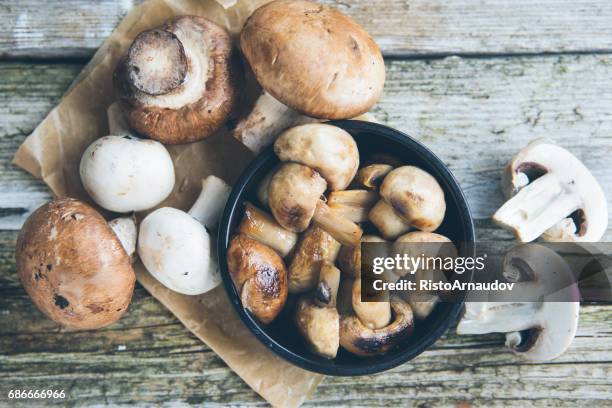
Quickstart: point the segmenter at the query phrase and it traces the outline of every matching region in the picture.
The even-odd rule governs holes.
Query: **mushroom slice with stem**
[[[566,150],[543,139],[537,139],[529,144],[514,157],[506,167],[502,177],[502,186],[509,199],[492,217],[495,222],[513,232],[520,242],[530,242],[539,237],[549,241],[561,241],[596,242],[602,237],[606,230],[608,222],[607,200],[598,182],[580,160]]]
[[[336,213],[342,217],[350,220],[356,223],[366,222],[368,219],[368,214],[374,204],[378,201],[379,197],[377,193],[373,191],[363,190],[344,190],[340,191],[334,191],[330,193],[327,199],[327,205]]]
[[[413,166],[401,166],[388,173],[384,179],[380,189],[381,200],[371,209],[369,216],[371,222],[376,226],[383,237],[387,239],[393,239],[406,232],[412,227],[425,231],[434,231],[439,227],[444,218],[446,207],[444,192],[435,178],[420,168]]]
[[[314,289],[319,277],[319,272],[324,261],[335,262],[340,248],[340,243],[334,239],[331,235],[322,229],[316,226],[311,226],[302,236],[297,246],[289,267],[289,293],[298,293]]]
[[[237,90],[241,75],[240,66],[233,50],[230,34],[223,28],[205,18],[197,16],[182,16],[167,21],[162,26],[141,33],[135,38],[126,55],[121,58],[114,72],[115,88],[126,111],[129,123],[136,131],[166,144],[176,144],[194,142],[208,137],[224,124],[233,110],[238,98]]]
[[[240,294],[243,307],[253,313],[264,325],[273,321],[284,307],[288,294],[287,273],[284,263],[278,254],[271,248],[243,234],[237,234],[231,241],[227,253],[228,270],[236,288]]]
[[[374,329],[366,326],[362,322],[357,316],[352,315],[342,316],[340,323],[340,345],[351,353],[363,356],[379,355],[385,353],[411,335],[414,325],[414,320],[412,311],[409,305],[402,300],[396,297],[391,297],[390,302],[390,306],[393,311],[393,321],[386,326],[378,329]]]
[[[265,212],[259,209],[250,203],[246,203],[244,216],[239,226],[239,232],[243,233],[252,238],[270,247],[278,252],[283,258],[287,256],[296,244],[297,240],[297,234],[284,228],[278,224],[274,218]]]
[[[326,182],[318,173],[309,167],[295,163],[283,163],[271,178],[268,190],[268,204],[274,217],[280,225],[291,231],[302,232],[313,222],[331,234],[336,240],[346,245],[357,245],[362,234],[361,228],[353,222],[340,216],[330,209],[320,198],[326,188]]]
[[[45,204],[32,213],[23,226],[17,240],[15,256],[18,275],[26,291],[40,311],[59,324],[82,329],[93,329],[106,326],[118,320],[126,311],[131,299],[136,279],[132,267],[130,254],[136,228],[131,218],[109,223],[93,208],[81,201],[69,198],[60,198]]]
[[[531,361],[549,361],[561,355],[570,345],[576,333],[579,313],[579,292],[571,269],[562,257],[553,250],[537,244],[524,244],[514,248],[504,256],[503,269],[504,277],[510,281],[516,282],[513,292],[505,296],[501,294],[496,295],[496,302],[466,302],[464,315],[457,326],[457,334],[482,334],[495,332],[506,333],[506,343],[516,355]],[[528,298],[542,298],[539,302],[519,301],[515,298],[520,295]]]
[[[160,208],[147,215],[141,223],[138,240],[138,254],[147,270],[166,287],[180,293],[190,295],[198,295],[213,289],[221,283],[213,241],[208,231],[215,228],[231,189],[223,180],[211,175],[202,181],[202,192],[188,213],[174,208],[166,207]]]
[[[362,186],[366,188],[371,190],[375,190],[379,188],[384,178],[389,172],[393,170],[393,166],[386,164],[373,164],[362,167],[358,170],[356,178],[357,183]]]
[[[356,246],[342,246],[339,253],[338,262],[341,271],[352,278],[361,278],[361,245]],[[368,242],[377,242],[382,243],[387,241],[377,236],[371,235],[363,235],[361,238],[361,243]]]
[[[351,135],[342,129],[332,125],[318,124],[307,124],[291,128],[282,133],[274,143],[274,151],[282,162],[296,162],[310,167],[317,171],[327,182],[330,191],[344,190],[350,183],[356,174],[359,164],[359,154],[357,146]]]

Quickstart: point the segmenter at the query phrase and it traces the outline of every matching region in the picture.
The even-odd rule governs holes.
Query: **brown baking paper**
[[[235,36],[251,12],[267,0],[240,1],[226,0],[217,2],[213,0],[150,0],[131,10],[97,52],[56,106],[20,147],[14,159],[14,163],[42,179],[57,196],[69,196],[89,200],[80,183],[78,167],[82,152],[94,139],[108,134],[106,109],[113,101],[112,72],[116,62],[139,32],[161,24],[164,20],[177,15],[191,14],[204,16],[227,28]],[[297,407],[312,394],[323,377],[293,366],[273,354],[254,337],[243,324],[233,309],[222,286],[201,296],[185,296],[172,291],[159,284],[138,261],[135,267],[139,283],[171,311],[183,324],[212,349],[251,387],[274,406]],[[171,206],[185,210],[189,208],[199,193],[201,178],[213,173],[231,184],[252,158],[251,154],[225,130],[221,130],[218,134],[205,141],[188,145],[168,147],[174,161],[176,176],[176,184],[173,194],[160,206]]]

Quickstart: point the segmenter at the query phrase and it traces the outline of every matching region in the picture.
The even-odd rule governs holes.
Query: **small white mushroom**
[[[214,241],[207,230],[215,228],[231,189],[220,179],[214,176],[208,176],[202,183],[202,192],[189,213],[173,208],[166,207],[158,209],[148,215],[141,223],[138,239],[138,254],[147,270],[166,287],[177,292],[189,295],[202,294],[216,287],[221,282],[214,247]]]
[[[563,258],[551,249],[535,244],[527,244],[513,248],[504,258],[504,275],[508,280],[516,282],[513,291],[505,295],[501,293],[496,295],[496,302],[466,302],[464,315],[457,327],[457,334],[482,334],[495,332],[506,333],[506,344],[517,355],[530,361],[549,361],[561,355],[570,345],[576,333],[579,313],[579,293],[571,270]],[[542,297],[542,302],[520,301],[519,295],[526,299]]]
[[[549,241],[571,241],[596,242],[602,237],[606,230],[608,222],[607,200],[598,182],[580,160],[566,150],[543,139],[538,139],[530,143],[513,158],[507,166],[502,177],[502,186],[509,199],[493,216],[493,220],[503,227],[512,231],[520,242],[530,242],[539,237]]]

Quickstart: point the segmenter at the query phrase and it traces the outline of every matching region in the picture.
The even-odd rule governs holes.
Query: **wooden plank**
[[[576,154],[593,172],[603,187],[608,197],[612,197],[612,169],[609,165],[612,147],[612,57],[607,55],[569,55],[563,56],[462,59],[454,57],[427,61],[387,60],[387,81],[384,95],[374,112],[378,119],[421,140],[445,161],[457,177],[466,193],[477,222],[479,239],[509,239],[510,235],[491,225],[487,218],[504,202],[499,187],[500,172],[507,160],[529,141],[538,137],[549,137]],[[0,144],[2,148],[0,168],[0,229],[18,229],[29,213],[49,197],[41,183],[10,165],[9,161],[19,145],[57,100],[79,68],[75,65],[5,64],[0,64]],[[612,239],[611,226],[604,239]]]
[[[608,51],[612,49],[612,3],[606,0],[407,0],[324,0],[321,2],[338,8],[361,23],[375,38],[386,55],[477,54]],[[51,4],[44,0],[23,0],[16,2],[0,1],[0,9],[3,23],[0,27],[0,57],[90,57],[126,13],[138,0],[103,0],[92,2],[85,0],[67,0]]]

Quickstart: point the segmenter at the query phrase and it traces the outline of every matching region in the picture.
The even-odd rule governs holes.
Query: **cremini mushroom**
[[[90,206],[76,199],[60,198],[47,203],[38,209],[27,219],[18,236],[15,253],[18,275],[26,291],[38,308],[51,319],[63,325],[83,329],[99,328],[117,321],[127,309],[131,299],[135,283],[135,274],[131,266],[130,247],[136,239],[129,234],[135,234],[135,224],[129,225],[130,217],[115,223],[115,229],[111,228],[104,218]]]
[[[360,319],[354,315],[342,315],[340,323],[340,345],[348,351],[355,354],[363,356],[369,356],[383,354],[410,336],[413,330],[414,324],[413,314],[409,305],[402,300],[396,297],[391,297],[390,301],[390,305],[393,311],[393,320],[386,326],[378,329],[374,329],[364,325]]]
[[[356,176],[356,181],[359,185],[364,187],[370,190],[375,190],[379,188],[386,175],[392,170],[393,170],[393,166],[386,164],[370,164],[359,169]]]
[[[344,218],[348,219],[356,223],[360,223],[368,221],[368,215],[373,205],[380,199],[377,193],[373,191],[363,190],[343,190],[341,191],[334,191],[329,194],[327,198],[327,204],[333,212]]]
[[[289,129],[282,133],[274,143],[274,151],[280,160],[286,162],[296,162],[310,167],[315,170],[327,181],[328,187],[331,191],[344,190],[353,179],[359,167],[359,153],[356,143],[350,134],[342,129],[332,125],[315,123],[298,126]]]
[[[553,250],[537,244],[523,244],[514,248],[505,255],[503,265],[503,275],[508,281],[515,282],[515,287],[509,294],[497,293],[494,302],[466,302],[464,315],[457,327],[457,334],[481,334],[495,332],[506,333],[506,343],[516,355],[531,361],[549,361],[561,355],[570,345],[576,333],[579,313],[579,292],[571,269],[562,257]],[[541,301],[521,301],[523,299],[541,299]]]
[[[513,232],[520,242],[530,242],[539,237],[551,241],[571,241],[594,242],[600,240],[607,228],[608,216],[606,197],[597,181],[581,161],[568,151],[543,139],[537,139],[529,144],[508,163],[502,177],[502,187],[509,200],[492,216],[495,222]]]
[[[346,245],[357,245],[362,234],[361,228],[353,222],[334,213],[320,198],[327,186],[325,181],[313,168],[296,163],[289,162],[281,165],[271,178],[268,188],[268,204],[275,219],[286,229],[296,232],[303,232],[313,222],[331,234],[336,240]]]
[[[340,248],[340,243],[334,239],[331,235],[322,229],[316,226],[312,226],[305,231],[296,247],[295,252],[289,265],[289,293],[299,293],[314,289],[319,277],[319,272],[324,261],[335,262]]]
[[[238,231],[270,247],[278,252],[283,258],[287,256],[296,244],[297,240],[297,234],[284,228],[278,224],[274,218],[265,212],[259,209],[250,203],[246,203],[245,208],[244,216],[239,226]]]
[[[228,270],[240,296],[243,307],[249,311],[264,324],[272,322],[282,310],[287,299],[288,289],[286,268],[280,256],[271,248],[243,234],[237,234],[231,241],[227,253]]]
[[[356,246],[342,246],[339,253],[338,259],[338,263],[341,271],[351,278],[361,278],[361,244]],[[386,241],[378,236],[370,235],[363,235],[361,239],[361,243],[371,243],[376,242],[383,243]]]
[[[355,313],[363,325],[371,329],[379,329],[388,325],[391,320],[391,306],[388,298],[383,301],[372,301],[375,299],[365,299],[362,302],[362,278],[360,277],[354,280],[352,290],[352,307]]]
[[[81,180],[85,189],[93,200],[102,207],[108,210],[121,213],[147,210],[153,208],[167,198],[172,191],[175,183],[175,175],[173,163],[169,153],[162,144],[154,140],[142,139],[128,134],[122,135],[106,136],[96,140],[86,148],[81,158],[79,171]]]
[[[327,261],[321,267],[320,280],[314,293],[302,296],[297,304],[294,319],[297,328],[311,351],[326,358],[335,358],[340,345],[339,325],[340,317],[336,307],[336,299],[340,277],[340,271]]]
[[[333,8],[302,0],[272,1],[260,7],[249,17],[240,35],[240,47],[258,81],[265,90],[285,105],[307,116],[328,119],[347,119],[366,112],[376,103],[382,93],[385,75],[384,62],[379,48],[367,32],[351,19]]]
[[[382,198],[371,210],[369,216],[370,220],[377,228],[383,237],[387,239],[393,239],[406,232],[412,227],[425,231],[434,231],[439,227],[444,218],[446,207],[444,192],[434,177],[420,168],[413,166],[402,166],[391,171],[385,177],[380,188],[380,194]]]
[[[182,294],[195,295],[204,293],[215,288],[221,282],[214,247],[214,240],[210,238],[209,230],[215,228],[230,192],[230,187],[222,180],[214,176],[208,176],[202,182],[202,189],[198,198],[188,213],[175,208],[165,207],[157,209],[145,217],[140,226],[138,241],[138,254],[147,270],[166,287]]]
[[[159,27],[139,33],[116,67],[114,81],[120,100],[126,111],[129,123],[136,131],[166,144],[176,144],[192,142],[206,138],[216,131],[227,120],[237,101],[237,86],[241,76],[240,67],[232,49],[231,37],[225,29],[205,18],[197,16],[181,16],[170,20]]]

